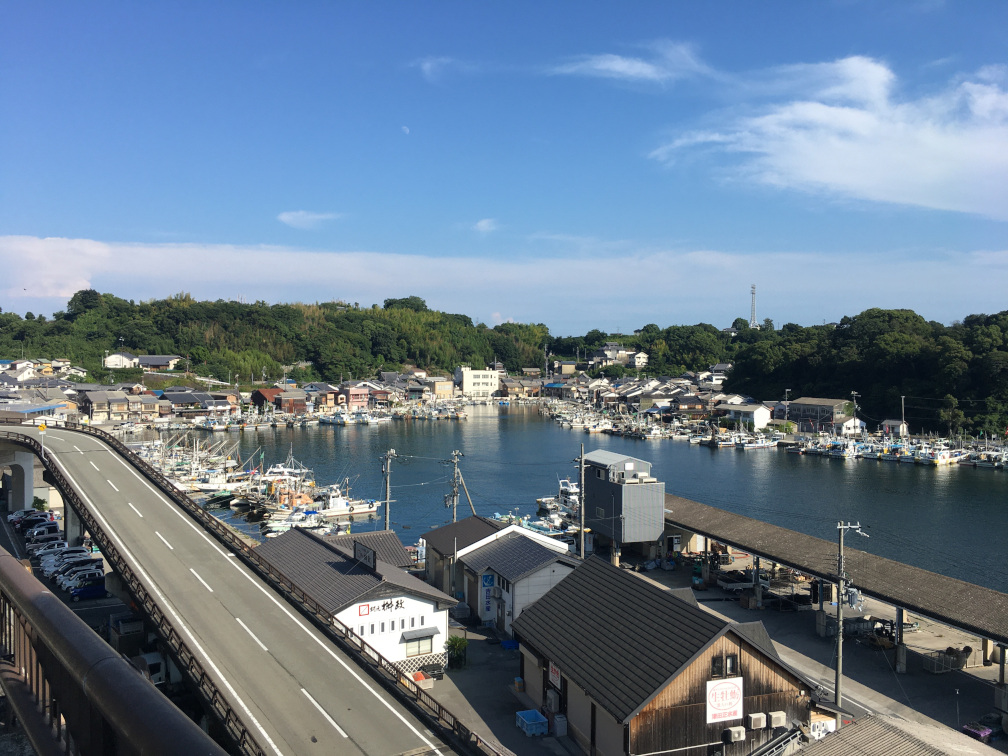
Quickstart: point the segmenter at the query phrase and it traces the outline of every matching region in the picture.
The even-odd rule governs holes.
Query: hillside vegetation
[[[95,379],[109,377],[101,362],[106,352],[123,350],[138,354],[179,354],[202,374],[244,383],[279,378],[285,366],[304,364],[291,373],[298,380],[372,377],[380,370],[396,370],[408,363],[447,375],[462,363],[481,368],[497,359],[511,372],[544,365],[546,349],[550,360],[582,357],[611,340],[649,353],[648,375],[675,375],[725,361],[736,364],[725,389],[766,401],[803,396],[846,398],[856,391],[860,415],[872,429],[885,418],[900,417],[901,396],[910,428],[1003,436],[1008,426],[1008,311],[993,315],[972,315],[950,326],[926,321],[913,311],[872,309],[829,326],[805,327],[789,323],[776,330],[768,319],[756,330],[738,318],[734,337],[709,324],[665,327],[647,323],[635,335],[615,335],[592,329],[583,336],[553,337],[544,324],[505,323],[491,328],[464,315],[432,311],[420,297],[393,299],[365,308],[343,302],[280,304],[197,301],[187,294],[138,303],[90,290],[78,291],[53,319],[0,312],[0,356],[65,357],[88,370]],[[626,371],[616,366],[604,370],[612,378]]]

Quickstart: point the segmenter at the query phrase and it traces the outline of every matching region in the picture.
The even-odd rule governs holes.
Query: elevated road
[[[49,428],[43,441],[50,460],[64,475],[135,572],[266,753],[275,756],[303,754],[411,754],[452,753],[429,730],[253,572],[112,449],[96,436],[62,428]],[[23,425],[17,432],[37,436],[37,430]]]

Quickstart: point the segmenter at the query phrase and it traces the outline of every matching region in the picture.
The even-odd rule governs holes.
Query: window
[[[400,630],[406,629],[405,628],[405,618],[402,618],[400,621]]]
[[[370,628],[370,633],[372,636],[375,632],[375,627],[374,623],[371,623]]]
[[[381,622],[380,625],[380,630],[381,632],[385,632],[385,622]]]
[[[415,624],[415,617],[411,617],[410,620],[410,628],[413,628]]]
[[[364,635],[365,631],[365,626],[361,625],[363,626],[360,626],[360,630],[359,635],[362,636]]]
[[[738,670],[737,656],[733,654],[730,654],[725,656],[725,675],[730,677],[736,675]]]
[[[719,656],[716,656],[711,658],[711,678],[719,678],[723,676],[723,657]]]
[[[420,619],[420,622],[419,623],[421,627],[423,627],[425,622],[425,618],[422,614],[419,619]]]
[[[406,656],[408,657],[432,653],[432,638],[422,638],[411,641],[407,641],[406,646]]]

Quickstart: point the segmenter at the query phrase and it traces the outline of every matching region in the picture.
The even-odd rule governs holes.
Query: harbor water
[[[477,514],[510,513],[535,515],[537,498],[557,493],[559,478],[578,476],[576,460],[583,442],[587,453],[600,448],[650,461],[653,475],[665,483],[666,492],[828,540],[836,540],[838,521],[860,522],[871,538],[858,538],[849,546],[1000,591],[1008,590],[1008,472],[957,466],[933,467],[864,460],[842,460],[789,454],[777,449],[742,451],[701,447],[674,440],[643,440],[565,429],[531,406],[493,406],[469,407],[466,421],[396,421],[372,425],[285,427],[231,434],[244,461],[254,456],[269,465],[291,455],[313,470],[319,486],[349,478],[353,497],[385,499],[382,457],[392,448],[396,454],[391,467],[391,525],[409,545],[428,530],[451,521],[452,513],[444,502],[451,491],[453,449],[464,454],[458,463]],[[354,532],[383,528],[384,512],[382,507],[375,516],[353,522]],[[464,493],[460,493],[459,518],[471,512]]]

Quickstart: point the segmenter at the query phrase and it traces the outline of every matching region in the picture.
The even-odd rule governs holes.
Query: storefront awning
[[[402,643],[423,638],[433,637],[435,635],[439,634],[439,629],[433,625],[426,627],[404,631],[401,636],[400,643]]]

